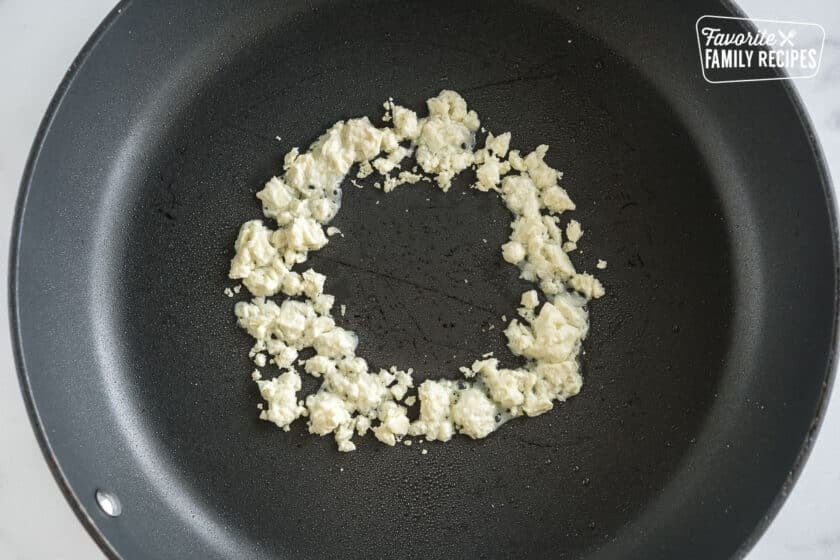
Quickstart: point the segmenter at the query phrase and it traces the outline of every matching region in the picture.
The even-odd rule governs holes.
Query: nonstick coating
[[[816,430],[834,358],[837,266],[833,208],[818,150],[789,87],[783,81],[709,86],[700,74],[693,24],[700,14],[731,14],[733,9],[710,2],[566,3],[386,3],[296,4],[216,1],[126,3],[111,15],[74,65],[41,129],[22,189],[12,266],[12,312],[22,383],[48,460],[81,519],[110,556],[126,558],[465,558],[708,559],[738,557],[747,550],[788,492]],[[590,272],[600,257],[610,264],[600,275],[609,295],[590,306],[592,323],[583,358],[585,385],[580,395],[539,418],[514,420],[486,439],[387,448],[367,436],[354,454],[339,454],[330,438],[309,437],[302,422],[287,434],[258,419],[248,336],[235,325],[226,272],[239,224],[262,215],[254,193],[281,168],[282,155],[293,146],[305,147],[332,122],[349,116],[378,115],[387,96],[416,109],[444,87],[461,91],[491,132],[513,131],[514,145],[526,151],[547,142],[550,163],[563,171],[586,232],[574,262]],[[374,367],[414,367],[418,378],[449,376],[488,350],[511,362],[500,331],[527,286],[499,256],[511,219],[496,196],[469,191],[466,176],[447,194],[423,184],[383,193],[347,186],[335,225],[344,232],[307,263],[328,276],[327,288],[348,311],[338,322],[360,334],[360,354]],[[95,505],[96,488],[118,496],[124,513],[109,519]]]

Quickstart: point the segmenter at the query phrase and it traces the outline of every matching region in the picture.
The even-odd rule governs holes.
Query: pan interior
[[[689,559],[730,558],[745,550],[785,495],[813,435],[834,357],[837,287],[836,231],[819,156],[789,88],[778,82],[710,86],[701,79],[693,31],[698,15],[732,11],[716,2],[634,4],[541,2],[493,3],[492,8],[452,2],[288,3],[254,0],[245,6],[225,0],[186,0],[176,3],[125,3],[118,8],[72,70],[43,128],[26,178],[13,249],[12,311],[22,383],[49,462],[84,524],[113,555],[125,558],[486,558]],[[591,330],[582,357],[585,381],[581,394],[540,417],[514,420],[486,439],[386,447],[367,436],[354,453],[339,455],[332,440],[309,435],[301,421],[288,434],[258,419],[248,336],[234,324],[233,300],[222,295],[238,226],[262,214],[254,194],[280,167],[289,148],[306,146],[337,119],[379,114],[387,97],[416,109],[445,87],[462,93],[492,133],[512,131],[514,146],[528,152],[543,142],[574,201],[586,234],[572,258],[579,269],[593,272],[599,258],[608,296],[590,305]],[[465,176],[447,195],[422,183],[389,193],[344,185],[343,208],[333,223],[344,232],[306,263],[327,275],[327,288],[348,311],[337,322],[357,332],[370,367],[414,367],[418,379],[447,377],[489,350],[509,364],[500,317],[512,317],[525,284],[499,256],[511,219],[495,196],[471,191]],[[96,504],[97,490],[119,499],[121,515],[108,517]]]
[[[165,130],[143,163],[142,176],[119,178],[120,200],[103,219],[112,224],[103,235],[124,245],[102,268],[120,303],[110,309],[112,345],[124,366],[112,372],[145,420],[141,433],[157,441],[170,464],[243,540],[265,550],[294,550],[304,557],[380,557],[392,548],[409,549],[411,557],[436,556],[442,546],[483,556],[537,555],[553,549],[578,554],[614,537],[669,481],[706,415],[726,356],[731,298],[728,249],[719,199],[689,135],[648,83],[611,50],[559,18],[537,18],[529,10],[483,14],[493,32],[433,39],[434,18],[375,22],[399,37],[386,52],[362,31],[350,43],[304,46],[305,58],[288,52],[289,41],[314,26],[374,26],[341,9],[283,25],[230,60],[169,123],[146,117]],[[238,225],[262,214],[253,193],[281,169],[282,155],[294,146],[304,147],[336,120],[359,115],[378,116],[387,96],[416,109],[444,87],[460,91],[491,132],[513,131],[514,146],[527,150],[549,143],[549,163],[565,172],[564,183],[579,207],[574,216],[587,230],[574,260],[579,269],[592,272],[599,257],[610,264],[601,274],[609,296],[591,305],[591,332],[584,349],[585,386],[581,395],[538,418],[513,421],[485,440],[386,448],[366,437],[355,454],[339,455],[330,439],[308,436],[302,422],[287,434],[256,418],[258,394],[250,378],[249,337],[234,325],[233,301],[221,295]],[[501,258],[499,248],[509,234],[510,217],[497,196],[470,191],[464,178],[447,195],[425,184],[400,188],[391,194],[345,185],[342,209],[333,224],[343,231],[305,264],[328,275],[327,288],[348,311],[338,322],[360,334],[359,352],[374,367],[414,367],[419,378],[455,376],[457,369],[491,350],[507,361],[501,316],[514,317],[520,293],[529,288]],[[508,40],[504,51],[481,44],[494,34],[545,38],[539,55],[529,41]]]

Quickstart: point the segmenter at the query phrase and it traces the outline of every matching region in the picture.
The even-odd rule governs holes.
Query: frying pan
[[[11,312],[21,384],[45,455],[70,504],[104,551],[113,558],[626,558],[701,559],[742,557],[761,533],[794,483],[820,421],[835,359],[838,265],[834,208],[821,155],[798,100],[786,82],[710,85],[701,78],[693,23],[701,14],[738,15],[734,7],[713,2],[513,2],[482,5],[460,2],[189,2],[123,2],[101,25],[63,81],[39,132],[23,181],[12,247]],[[599,257],[610,263],[600,275],[609,295],[591,305],[591,329],[582,359],[586,382],[580,395],[540,417],[513,421],[483,441],[459,437],[446,444],[389,448],[365,438],[354,453],[338,454],[331,439],[309,436],[303,424],[286,433],[258,420],[248,336],[235,325],[232,300],[222,296],[237,227],[261,213],[253,194],[280,168],[284,152],[308,144],[329,124],[352,115],[376,115],[387,96],[415,109],[444,87],[461,92],[492,132],[510,131],[523,151],[548,142],[550,163],[563,171],[586,234],[574,261],[588,271]],[[328,276],[327,288],[348,310],[338,323],[356,331],[371,367],[414,367],[418,378],[440,377],[489,350],[506,360],[501,315],[511,317],[525,284],[498,255],[511,219],[496,197],[468,190],[466,177],[447,194],[422,184],[383,195],[375,189],[347,189],[335,225],[344,231],[308,263]],[[119,503],[119,516],[107,515],[96,495]]]

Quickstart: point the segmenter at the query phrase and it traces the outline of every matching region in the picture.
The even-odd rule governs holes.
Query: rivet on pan
[[[121,513],[121,505],[119,499],[114,495],[106,491],[99,489],[97,489],[95,493],[95,497],[99,507],[104,513],[110,517],[118,517]]]

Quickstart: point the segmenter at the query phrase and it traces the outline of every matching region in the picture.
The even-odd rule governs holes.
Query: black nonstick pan
[[[311,2],[192,0],[181,2],[124,2],[107,18],[74,64],[49,109],[33,149],[19,199],[11,271],[12,322],[21,382],[46,458],[81,521],[112,558],[365,558],[721,559],[741,557],[757,539],[789,491],[812,442],[825,404],[835,358],[838,265],[834,206],[819,149],[791,86],[783,81],[710,85],[701,77],[694,26],[700,14],[733,15],[734,8],[714,2]],[[303,422],[288,434],[258,419],[247,335],[234,324],[233,301],[222,294],[239,224],[262,215],[254,193],[281,168],[283,153],[307,145],[331,123],[350,116],[377,115],[388,96],[415,109],[444,88],[461,92],[492,132],[512,131],[515,145],[527,150],[548,142],[550,163],[561,170],[586,233],[574,262],[590,271],[599,257],[610,263],[601,274],[608,296],[590,305],[591,327],[583,358],[585,385],[580,395],[542,416],[511,422],[483,441],[459,437],[447,444],[389,448],[365,437],[354,454],[338,454],[331,439],[309,436]],[[360,334],[360,351],[374,367],[414,367],[420,380],[451,372],[489,350],[505,358],[501,315],[514,316],[520,293],[529,286],[499,256],[511,219],[497,197],[469,190],[466,176],[447,195],[424,183],[383,196],[379,190],[347,188],[335,225],[345,233],[310,258],[348,314],[338,322]]]

